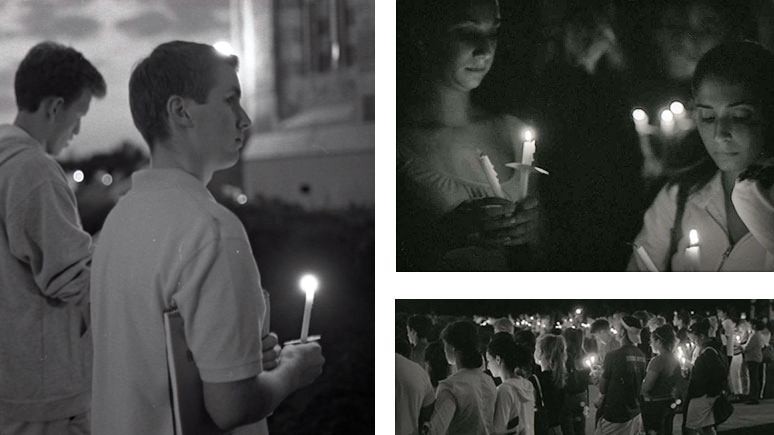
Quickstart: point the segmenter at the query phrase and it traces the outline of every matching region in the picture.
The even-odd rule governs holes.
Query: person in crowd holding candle
[[[563,435],[585,435],[585,427],[586,423],[585,412],[589,403],[588,384],[589,386],[591,368],[584,363],[586,355],[583,348],[583,331],[575,328],[565,328],[561,333],[566,342],[567,354],[566,366],[567,372],[567,384],[565,390],[565,401],[562,422],[562,429]]]
[[[470,321],[457,321],[446,327],[442,334],[447,361],[454,366],[455,372],[449,377],[439,383],[434,410],[429,422],[425,424],[422,434],[441,435],[489,435],[493,428],[494,408],[497,392],[493,379],[483,371],[483,358],[478,349],[478,338],[476,326]]]
[[[774,246],[767,246],[774,237],[774,195],[772,191],[774,143],[774,77],[770,73],[774,68],[774,54],[752,42],[733,42],[722,44],[709,51],[699,62],[694,75],[692,87],[696,109],[694,113],[705,151],[697,160],[674,174],[671,180],[661,191],[645,214],[643,229],[634,241],[635,246],[642,246],[659,270],[690,270],[686,255],[689,231],[696,228],[699,236],[700,258],[699,269],[703,271],[727,270],[774,271]],[[643,270],[643,263],[633,254],[628,270]]]
[[[521,376],[518,367],[524,364],[519,362],[520,355],[524,360],[528,355],[523,347],[517,346],[511,334],[503,332],[495,334],[487,349],[486,355],[488,366],[494,377],[500,378],[502,382],[497,388],[497,395],[494,413],[494,434],[534,435],[534,412],[535,400],[533,386],[527,379]]]
[[[529,269],[536,264],[538,217],[537,202],[533,197],[521,198],[520,175],[505,165],[521,157],[514,154],[514,144],[521,145],[521,133],[527,126],[515,117],[493,114],[472,103],[471,92],[479,86],[491,67],[494,57],[500,23],[498,0],[403,0],[398,3],[398,46],[397,221],[398,270],[502,270]],[[485,156],[491,163],[505,198],[498,198],[478,160]]]
[[[638,319],[630,316],[626,316],[621,319],[621,326],[616,335],[622,347],[607,354],[604,362],[602,375],[599,380],[599,389],[602,396],[602,402],[598,412],[601,417],[598,422],[595,435],[637,435],[642,427],[640,415],[641,412],[638,399],[646,372],[646,358],[636,345],[640,342],[640,333],[642,326]]]
[[[184,321],[186,341],[201,376],[204,407],[214,423],[224,431],[256,422],[250,429],[256,433],[267,433],[265,419],[288,395],[313,382],[320,374],[324,360],[318,342],[287,346],[280,351],[276,335],[262,330],[267,309],[256,263],[244,228],[235,215],[216,202],[206,188],[214,172],[236,164],[251,120],[240,105],[241,90],[237,75],[238,57],[222,55],[210,45],[175,40],[158,46],[133,69],[129,84],[129,99],[133,121],[151,150],[151,169],[133,174],[131,189],[108,215],[95,251],[91,281],[94,354],[92,432],[96,434],[168,434],[174,432],[163,313],[176,308]]]
[[[427,315],[412,315],[407,322],[407,333],[409,341],[412,346],[411,357],[410,359],[420,365],[425,361],[425,353],[428,342],[428,335],[432,327],[432,321]]]
[[[750,337],[744,347],[744,364],[749,375],[750,393],[745,404],[758,404],[761,390],[762,373],[761,371],[763,359],[762,350],[764,346],[768,344],[764,339],[762,332],[765,328],[764,323],[757,319],[752,321],[754,332]]]
[[[92,240],[82,227],[74,196],[62,169],[52,157],[58,155],[80,131],[81,119],[87,114],[92,97],[103,98],[106,93],[106,83],[95,67],[77,50],[51,42],[44,42],[34,46],[23,59],[16,72],[14,87],[18,112],[13,124],[0,125],[0,225],[3,235],[0,239],[0,399],[0,434],[89,433],[89,418],[91,370],[91,339],[89,307],[89,286]]]
[[[739,400],[743,400],[749,394],[750,386],[750,380],[746,365],[744,363],[744,349],[751,334],[751,327],[749,322],[744,318],[744,312],[737,322],[734,329],[733,344],[734,355],[729,366],[729,383],[733,392]]]
[[[692,434],[712,435],[716,434],[713,407],[715,401],[721,393],[726,379],[726,373],[725,358],[708,344],[710,339],[708,335],[710,326],[708,320],[703,319],[689,328],[689,334],[698,351],[698,355],[691,370],[686,398],[684,418],[684,427]]]
[[[446,358],[443,342],[441,340],[430,342],[426,348],[424,366],[430,377],[431,383],[434,389],[437,389],[439,382],[447,378],[450,374],[451,368]]]
[[[682,396],[674,391],[681,380],[681,366],[673,352],[676,342],[674,331],[669,325],[664,325],[655,329],[650,336],[650,345],[655,356],[648,364],[646,374],[642,384],[641,392],[644,400],[642,404],[642,417],[644,429],[647,435],[672,435],[674,411],[671,407],[674,400]]]
[[[603,364],[607,354],[608,353],[619,348],[620,344],[616,338],[616,336],[611,333],[610,323],[603,317],[592,322],[590,332],[594,338],[597,344],[597,353],[600,359],[600,364]]]
[[[427,373],[422,367],[410,360],[396,353],[395,360],[395,401],[396,435],[419,435],[419,429],[429,417],[432,412],[435,399],[434,391]]]
[[[538,338],[534,354],[535,361],[539,364],[541,371],[537,374],[538,382],[537,388],[545,406],[547,427],[547,435],[562,435],[562,421],[565,411],[565,390],[567,383],[567,374],[566,363],[567,357],[565,340],[562,336],[550,334],[543,334]]]

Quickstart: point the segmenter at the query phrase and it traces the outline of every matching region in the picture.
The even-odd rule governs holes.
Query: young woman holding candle
[[[635,248],[642,247],[659,270],[744,271],[774,271],[774,197],[774,75],[774,54],[752,42],[732,42],[722,44],[709,51],[697,65],[692,84],[695,107],[694,114],[704,148],[697,150],[696,157],[690,165],[675,172],[667,186],[662,189],[644,216],[644,226],[634,242]],[[700,254],[696,263],[692,265],[689,236],[692,229],[697,231]],[[628,270],[646,270],[642,259],[634,254],[629,263]]]
[[[492,66],[500,23],[498,0],[403,0],[398,3],[398,50],[397,217],[398,270],[501,270],[530,269],[523,264],[537,240],[537,200],[523,198],[519,173],[505,165],[521,159],[522,134],[527,126],[515,117],[490,113],[472,102],[470,92],[478,87]],[[489,162],[492,166],[502,192],[487,179]]]
[[[492,433],[494,410],[497,392],[493,379],[482,370],[483,358],[478,349],[478,335],[476,327],[472,322],[458,321],[445,328],[442,334],[447,361],[457,369],[451,376],[439,383],[433,415],[423,429],[423,434],[438,435],[487,435]]]
[[[523,360],[529,357],[525,349],[517,346],[512,335],[504,332],[495,334],[488,346],[486,355],[488,366],[493,376],[500,378],[502,382],[497,388],[494,417],[494,434],[534,435],[534,412],[535,400],[533,387],[530,381],[520,375],[517,368],[526,364],[519,361],[521,355]]]
[[[641,409],[644,429],[648,435],[672,435],[673,420],[675,413],[671,406],[679,396],[674,393],[681,379],[681,366],[673,352],[676,343],[676,339],[673,328],[667,324],[655,329],[650,337],[650,345],[655,356],[648,364],[646,376],[643,381],[641,393],[644,399]]]

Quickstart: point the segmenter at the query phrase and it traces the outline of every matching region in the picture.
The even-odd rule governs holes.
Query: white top
[[[435,401],[434,391],[427,372],[420,366],[414,362],[396,353],[395,358],[395,399],[396,435],[415,435],[419,433],[418,421],[421,409],[430,405]]]
[[[521,377],[504,380],[502,384],[497,387],[497,394],[494,417],[494,433],[502,434],[534,435],[534,415],[535,403],[534,388],[531,382]],[[516,418],[519,417],[519,424],[514,428],[507,430],[508,422]]]
[[[771,202],[766,202],[763,197],[749,193],[750,187],[738,182],[732,199],[739,215],[751,231],[733,245],[729,241],[724,196],[720,170],[704,187],[687,198],[682,223],[682,237],[679,241],[676,253],[669,259],[673,271],[690,270],[686,255],[686,249],[689,245],[689,233],[692,228],[698,231],[700,251],[699,271],[774,271],[774,209]],[[670,235],[676,212],[677,185],[663,188],[645,214],[642,229],[633,243],[642,246],[661,272],[666,269],[670,240]],[[628,270],[645,270],[641,262],[634,255],[629,263]],[[773,245],[768,252],[763,243]]]
[[[163,318],[163,311],[177,307],[184,321],[186,339],[203,381],[216,383],[242,380],[258,375],[262,370],[261,330],[265,313],[265,304],[258,272],[244,228],[236,216],[217,203],[199,180],[182,171],[150,169],[133,174],[133,187],[108,215],[95,250],[91,283],[94,362],[92,397],[92,434],[167,435],[173,433]]]
[[[462,369],[439,383],[433,415],[430,422],[430,435],[488,435],[493,433],[494,406],[497,392],[493,379],[479,368],[475,369]]]

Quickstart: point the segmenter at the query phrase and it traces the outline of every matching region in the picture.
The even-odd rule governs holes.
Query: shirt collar
[[[135,172],[132,176],[132,186],[139,191],[155,191],[169,189],[181,189],[191,193],[214,201],[214,198],[204,184],[198,179],[192,175],[179,169],[168,168],[162,169],[147,169]]]

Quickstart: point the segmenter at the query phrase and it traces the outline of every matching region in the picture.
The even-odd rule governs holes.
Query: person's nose
[[[474,48],[473,55],[477,57],[483,57],[488,58],[493,56],[494,52],[497,42],[495,38],[487,37],[478,37],[474,42]]]
[[[731,137],[731,120],[726,117],[717,117],[715,124],[714,135],[714,139],[718,142],[724,142],[728,141]]]
[[[252,122],[247,113],[240,105],[239,111],[239,115],[237,123],[238,128],[241,130],[245,130],[249,128],[252,124]]]

